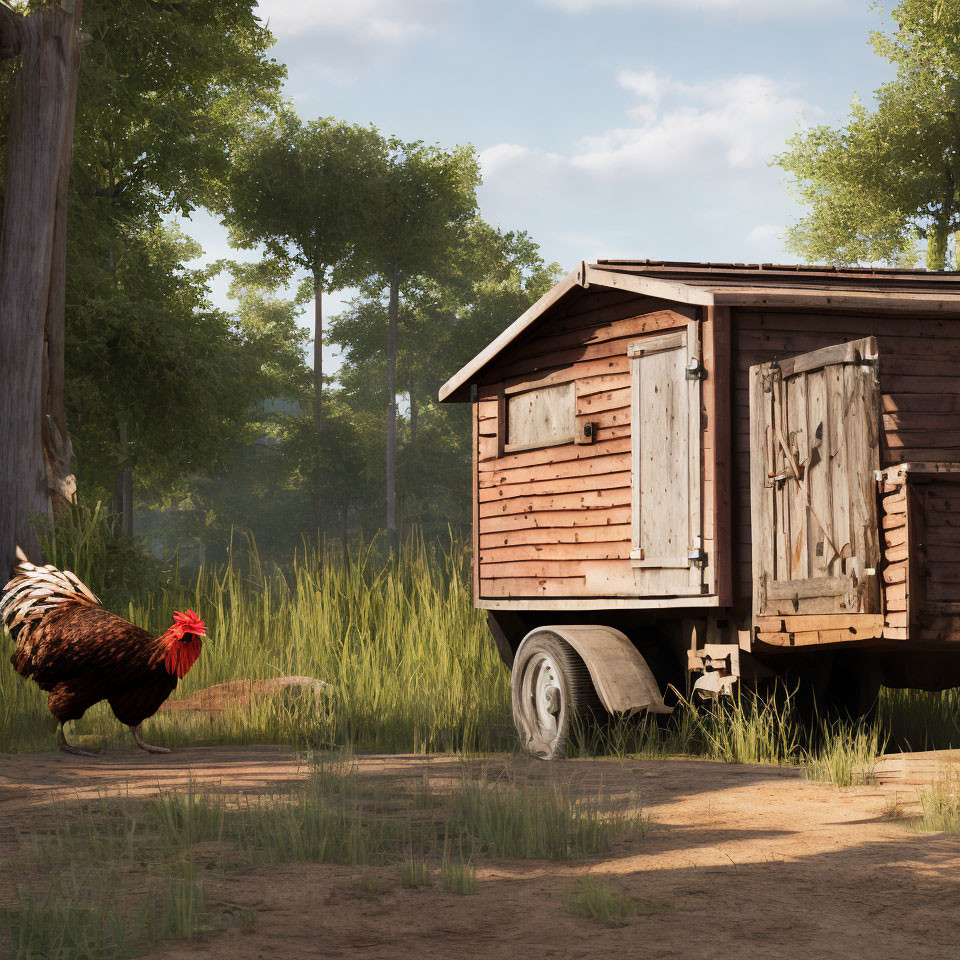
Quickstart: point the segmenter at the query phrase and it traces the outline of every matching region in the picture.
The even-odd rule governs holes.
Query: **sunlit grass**
[[[658,902],[638,899],[624,894],[608,883],[586,876],[578,879],[574,888],[565,899],[564,905],[568,912],[587,917],[609,927],[622,926],[637,916],[661,912],[667,908]]]
[[[453,538],[447,545],[427,544],[412,536],[393,560],[384,559],[374,545],[353,552],[328,551],[323,563],[315,551],[304,549],[286,569],[262,562],[252,544],[236,550],[227,565],[203,570],[187,583],[174,565],[157,565],[129,542],[114,541],[101,516],[78,510],[45,545],[47,559],[75,571],[119,613],[157,634],[167,627],[175,609],[197,608],[208,624],[209,638],[197,663],[173,695],[176,699],[217,683],[293,675],[319,678],[330,685],[326,694],[262,696],[218,714],[160,712],[143,725],[146,739],[171,746],[274,743],[314,749],[469,754],[515,751],[517,742],[510,715],[509,674],[488,634],[484,613],[472,607],[468,550]],[[960,690],[930,693],[884,689],[871,729],[837,724],[823,738],[801,728],[788,695],[761,701],[749,694],[696,706],[682,700],[668,720],[613,718],[574,737],[570,755],[649,759],[686,755],[728,762],[804,764],[809,776],[841,784],[859,781],[872,762],[868,754],[885,746],[907,750],[960,746]],[[42,691],[14,673],[6,656],[0,658],[0,752],[21,753],[54,748],[56,726]],[[87,748],[131,746],[130,735],[101,703],[68,732]]]
[[[390,752],[475,752],[512,750],[515,742],[509,706],[509,676],[488,636],[484,616],[472,606],[467,553],[460,544],[426,545],[414,536],[393,560],[383,560],[372,546],[355,553],[349,561],[329,551],[324,564],[314,551],[299,555],[287,571],[261,564],[255,550],[245,551],[225,567],[201,571],[192,583],[165,582],[154,592],[147,590],[114,611],[157,634],[171,624],[174,609],[195,608],[206,621],[209,636],[199,660],[172,696],[181,697],[208,686],[237,679],[257,680],[290,675],[316,677],[331,685],[324,697],[264,697],[217,715],[160,712],[144,724],[144,738],[167,745],[276,743]],[[20,753],[54,748],[56,724],[46,708],[46,694],[14,673],[5,656],[0,663],[0,752]],[[86,747],[130,745],[129,735],[102,703],[77,723],[75,734]],[[92,571],[91,544],[103,536],[102,524],[92,524],[73,552],[51,558],[87,578]]]
[[[607,851],[615,840],[642,837],[644,826],[638,798],[625,805],[603,797],[580,797],[560,787],[518,779],[505,784],[468,770],[423,801],[425,791],[399,791],[362,779],[348,755],[312,756],[307,777],[263,793],[204,792],[194,785],[144,798],[119,792],[81,801],[55,803],[18,836],[19,853],[0,866],[0,886],[7,909],[0,911],[0,929],[9,940],[13,960],[56,959],[121,960],[164,940],[187,939],[219,932],[237,911],[242,931],[252,931],[256,918],[248,909],[218,906],[207,892],[212,880],[292,862],[313,862],[365,869],[353,883],[357,892],[374,893],[381,891],[374,869],[394,871],[405,888],[433,887],[438,874],[443,891],[467,896],[477,891],[476,862],[479,857],[577,859]]]

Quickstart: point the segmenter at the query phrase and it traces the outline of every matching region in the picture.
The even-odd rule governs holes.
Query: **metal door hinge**
[[[700,566],[705,566],[707,561],[707,555],[702,546],[701,538],[698,535],[695,539],[693,544],[688,551],[688,560],[694,564]]]
[[[697,358],[691,358],[685,370],[685,376],[687,380],[706,380],[706,372]]]

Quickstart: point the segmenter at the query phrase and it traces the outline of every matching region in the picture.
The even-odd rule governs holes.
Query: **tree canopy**
[[[874,33],[871,41],[876,52],[896,65],[896,77],[876,90],[876,105],[872,110],[854,99],[849,122],[838,130],[822,124],[797,133],[774,161],[793,177],[797,196],[811,211],[787,232],[788,248],[810,260],[844,264],[879,261],[911,265],[917,257],[917,240],[926,241],[926,262],[928,269],[943,269],[947,264],[949,235],[960,228],[960,45],[952,6],[940,0],[902,0],[892,13],[898,27],[892,34]]]

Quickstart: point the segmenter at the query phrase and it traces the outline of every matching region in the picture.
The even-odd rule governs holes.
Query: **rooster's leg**
[[[171,753],[170,749],[162,746],[157,746],[146,743],[141,737],[139,731],[139,725],[130,727],[136,745],[147,752],[162,754]]]
[[[66,740],[63,723],[61,722],[58,727],[58,744],[60,751],[78,756],[95,757],[97,754],[82,749],[71,745]]]

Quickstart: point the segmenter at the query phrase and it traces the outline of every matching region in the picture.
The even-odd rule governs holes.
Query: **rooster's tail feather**
[[[71,571],[62,571],[50,564],[42,566],[34,565],[18,545],[16,551],[17,561],[13,570],[13,577],[5,586],[0,602],[0,619],[18,644],[22,640],[29,644],[29,632],[47,613],[64,603],[79,603],[100,605],[99,599]]]

